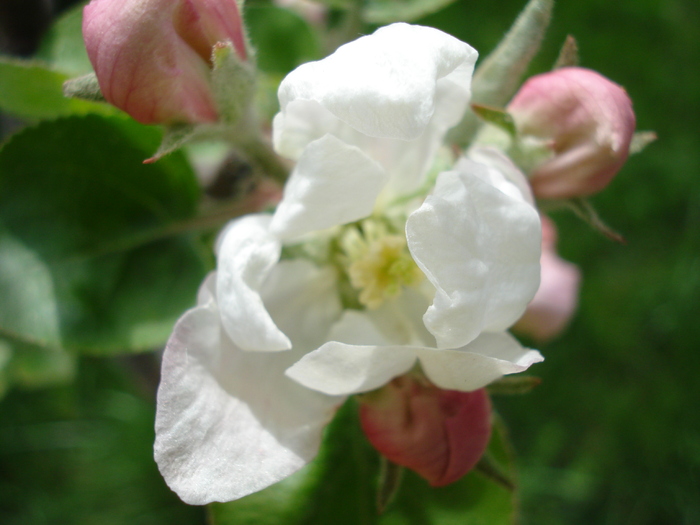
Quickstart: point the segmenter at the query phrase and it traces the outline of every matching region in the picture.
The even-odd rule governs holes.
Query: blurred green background
[[[627,238],[627,245],[613,244],[565,212],[553,216],[559,228],[561,254],[581,267],[584,276],[579,311],[567,333],[552,343],[538,346],[547,359],[533,370],[544,382],[528,396],[495,398],[496,407],[508,423],[518,455],[522,524],[700,524],[700,381],[696,380],[700,364],[700,105],[700,50],[697,33],[700,22],[700,4],[695,0],[590,0],[583,2],[559,0],[543,49],[533,64],[532,73],[548,70],[567,34],[573,34],[579,42],[582,65],[595,69],[626,87],[635,105],[639,130],[656,130],[660,139],[641,154],[632,157],[610,187],[592,200],[603,218]],[[158,367],[150,357],[113,359],[82,358],[73,384],[40,390],[12,388],[0,402],[0,524],[158,524],[205,523],[204,510],[184,505],[164,485],[152,459],[154,405],[153,377]],[[419,22],[442,29],[470,43],[484,55],[493,48],[524,4],[521,0],[480,1],[462,0]]]

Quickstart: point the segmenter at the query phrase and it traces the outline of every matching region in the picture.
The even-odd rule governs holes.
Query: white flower
[[[205,284],[198,306],[180,319],[166,350],[158,402],[156,458],[168,484],[189,504],[235,499],[280,480],[311,459],[318,448],[321,429],[343,396],[374,389],[420,364],[425,375],[440,388],[472,391],[505,374],[519,372],[541,359],[539,352],[523,349],[505,330],[519,318],[539,285],[540,224],[538,214],[512,181],[522,175],[498,155],[484,154],[489,165],[462,158],[452,169],[435,174],[434,167],[445,132],[459,121],[466,107],[476,52],[469,46],[435,29],[397,23],[346,45],[325,60],[300,66],[283,81],[279,91],[281,109],[273,125],[277,151],[298,161],[274,216],[256,215],[234,221],[220,236],[217,273]]]

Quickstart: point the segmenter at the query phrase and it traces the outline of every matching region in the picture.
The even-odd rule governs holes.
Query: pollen
[[[421,282],[424,276],[409,253],[404,235],[389,234],[380,225],[364,222],[361,231],[354,226],[346,231],[341,243],[346,256],[346,271],[351,284],[359,293],[358,299],[361,304],[369,309],[376,309],[388,299],[398,296],[404,287],[413,286]]]

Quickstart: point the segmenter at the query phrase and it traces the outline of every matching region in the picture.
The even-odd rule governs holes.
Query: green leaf
[[[410,22],[436,12],[455,2],[457,0],[369,0],[363,12],[363,17],[366,22],[377,24],[383,24],[401,21],[405,21]]]
[[[42,40],[36,58],[48,62],[55,69],[71,75],[82,75],[93,71],[85,47],[82,35],[82,17],[83,5],[78,5],[67,11],[54,23]]]
[[[321,55],[320,45],[314,32],[306,21],[296,13],[273,5],[260,5],[250,6],[246,5],[245,10],[245,19],[252,43],[257,50],[256,57],[258,67],[264,72],[285,74],[306,61],[319,59]]]
[[[434,488],[412,471],[406,471],[395,499],[380,517],[376,504],[376,497],[379,469],[379,456],[366,440],[359,427],[356,401],[350,400],[339,412],[327,430],[319,456],[303,470],[287,479],[260,492],[231,503],[210,505],[210,518],[213,525],[314,525],[330,523],[334,525],[420,525],[430,524],[451,525],[463,524],[504,525],[513,523],[515,498],[513,493],[480,474],[473,471],[458,482],[445,487]],[[497,422],[489,448],[491,458],[507,476],[513,477],[512,459],[502,427]]]
[[[0,338],[0,391],[0,398],[4,389],[14,386],[31,389],[48,387],[68,383],[74,378],[76,370],[76,357],[59,348],[44,347],[6,339]]]
[[[145,350],[164,343],[177,317],[194,303],[196,289],[205,272],[198,242],[188,236],[162,236],[172,225],[194,215],[200,192],[191,169],[178,152],[151,166],[141,163],[157,146],[161,132],[126,119],[91,116],[83,118],[74,117],[41,124],[15,135],[0,151],[0,269],[0,333],[31,343],[97,353]]]
[[[31,119],[43,119],[78,114],[82,115],[92,113],[108,115],[115,114],[117,110],[108,105],[67,98],[63,96],[63,83],[69,78],[63,73],[53,71],[38,63],[0,57],[0,110],[19,117]]]

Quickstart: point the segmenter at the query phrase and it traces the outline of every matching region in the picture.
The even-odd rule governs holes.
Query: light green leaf
[[[52,65],[55,69],[74,76],[82,75],[93,71],[85,47],[82,35],[82,17],[83,5],[78,5],[67,11],[60,17],[56,21],[42,40],[36,57]]]
[[[319,456],[306,468],[282,482],[235,502],[209,505],[210,517],[213,525],[316,525],[320,524],[347,525],[423,525],[427,524],[456,525],[473,524],[482,525],[509,525],[514,522],[515,498],[513,493],[477,472],[472,472],[461,480],[446,487],[434,488],[416,474],[407,470],[395,499],[381,516],[377,513],[376,498],[379,470],[379,456],[360,431],[356,403],[351,399],[339,412],[327,430]],[[513,478],[512,459],[502,426],[497,422],[489,448],[491,458],[507,476]]]
[[[457,1],[455,0],[369,0],[366,4],[363,13],[363,18],[367,23],[384,24],[400,21],[410,22],[438,11]]]
[[[19,117],[31,119],[44,119],[70,115],[94,113],[106,115],[115,114],[117,110],[108,105],[67,98],[63,96],[63,84],[68,78],[66,74],[48,69],[43,64],[0,57],[0,110]]]
[[[41,124],[15,135],[0,151],[0,277],[0,333],[29,343],[97,353],[145,350],[164,343],[177,317],[194,303],[196,289],[205,272],[199,244],[190,236],[169,237],[158,235],[177,222],[194,216],[199,193],[194,175],[181,154],[176,153],[151,166],[142,164],[160,142],[160,132],[127,119],[90,116],[83,118],[74,117]]]

